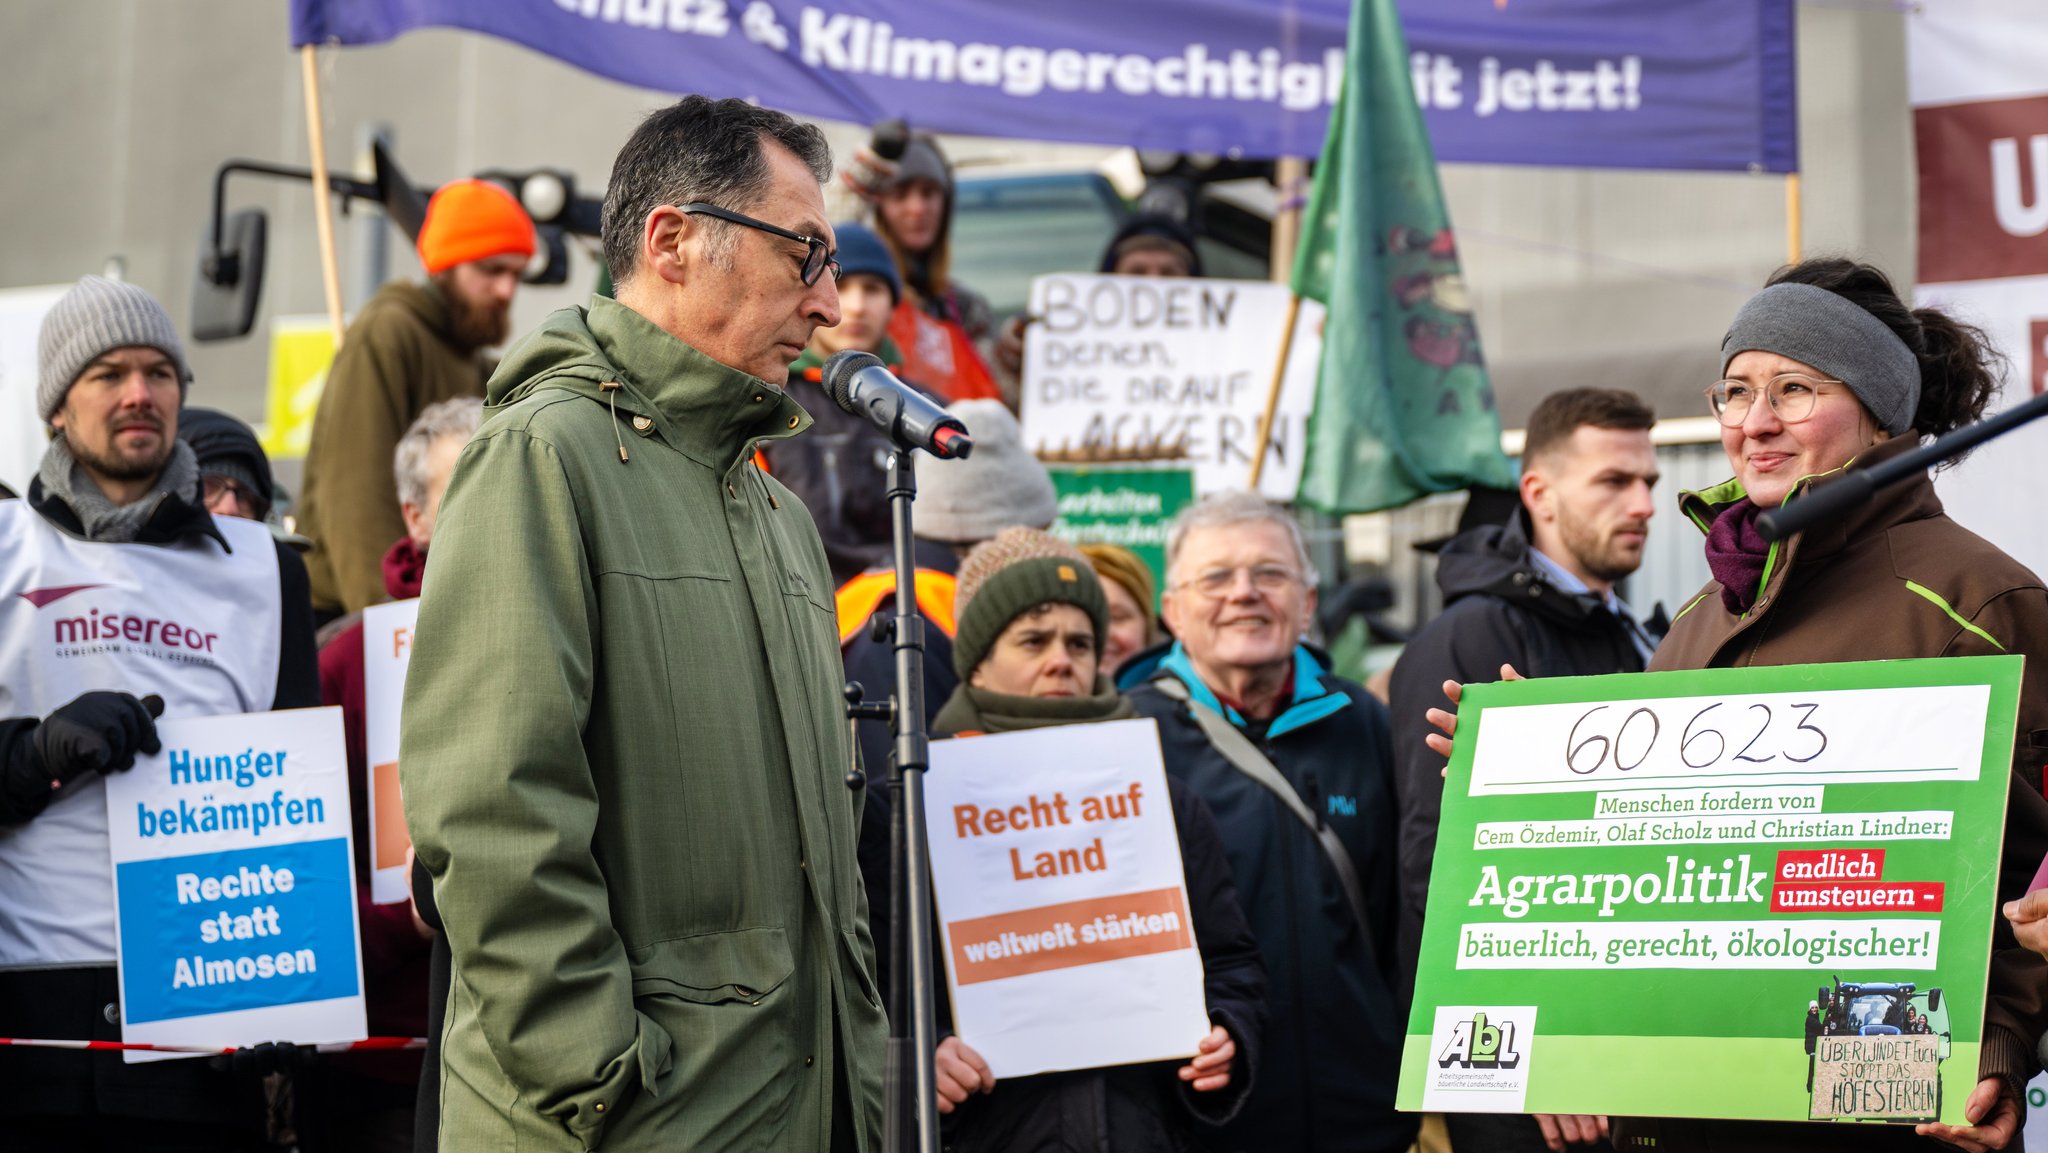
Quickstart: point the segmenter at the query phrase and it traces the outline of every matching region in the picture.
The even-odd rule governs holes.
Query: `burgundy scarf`
[[[1770,544],[1757,529],[1756,522],[1762,511],[1745,496],[1718,514],[1707,535],[1705,554],[1711,573],[1721,585],[1721,600],[1730,613],[1739,615],[1747,612],[1760,592]]]

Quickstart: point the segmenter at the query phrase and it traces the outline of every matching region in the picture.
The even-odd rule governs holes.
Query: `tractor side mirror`
[[[242,209],[225,218],[220,237],[213,236],[210,225],[202,237],[192,302],[192,336],[201,342],[240,338],[251,332],[261,295],[266,253],[267,219],[261,209]]]
[[[1942,998],[1942,988],[1936,987],[1929,990],[1928,997],[1928,1009],[1929,1013],[1939,1010]]]

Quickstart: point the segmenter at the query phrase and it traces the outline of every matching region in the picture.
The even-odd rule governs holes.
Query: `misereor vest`
[[[78,540],[57,529],[23,500],[0,502],[0,717],[44,716],[87,692],[105,690],[163,697],[166,718],[267,711],[274,705],[281,644],[279,567],[273,539],[261,524],[230,518],[215,519],[232,552],[209,537],[191,536],[169,544],[104,543]],[[115,924],[103,777],[89,772],[73,780],[40,815],[17,827],[0,830],[0,970],[114,964]]]

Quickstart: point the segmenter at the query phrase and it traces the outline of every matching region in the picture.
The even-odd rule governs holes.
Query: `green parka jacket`
[[[827,1150],[837,1093],[859,1150],[878,1147],[885,1031],[855,850],[858,797],[843,783],[850,761],[832,588],[817,533],[803,505],[751,462],[755,443],[801,432],[810,419],[783,390],[712,361],[617,302],[598,297],[588,309],[560,310],[510,352],[491,382],[486,422],[460,458],[438,518],[406,692],[401,757],[406,813],[420,859],[431,873],[453,960],[440,1074],[441,1148],[455,1150]]]

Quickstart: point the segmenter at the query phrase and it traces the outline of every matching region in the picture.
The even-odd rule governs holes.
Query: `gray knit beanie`
[[[975,443],[967,459],[931,460],[920,463],[914,515],[915,534],[922,539],[953,543],[972,543],[990,539],[1012,526],[1049,527],[1057,516],[1057,499],[1049,473],[1024,446],[1017,419],[998,400],[975,399],[956,402],[948,410],[965,424]]]
[[[910,141],[903,155],[896,163],[896,175],[891,185],[900,186],[916,179],[928,179],[939,185],[950,198],[954,183],[952,166],[939,147],[935,138],[920,133]]]
[[[94,359],[113,349],[137,346],[157,348],[170,358],[178,370],[182,397],[192,378],[177,331],[164,307],[146,289],[90,274],[73,286],[45,316],[39,333],[37,405],[42,419],[47,423],[61,407],[71,386]]]

